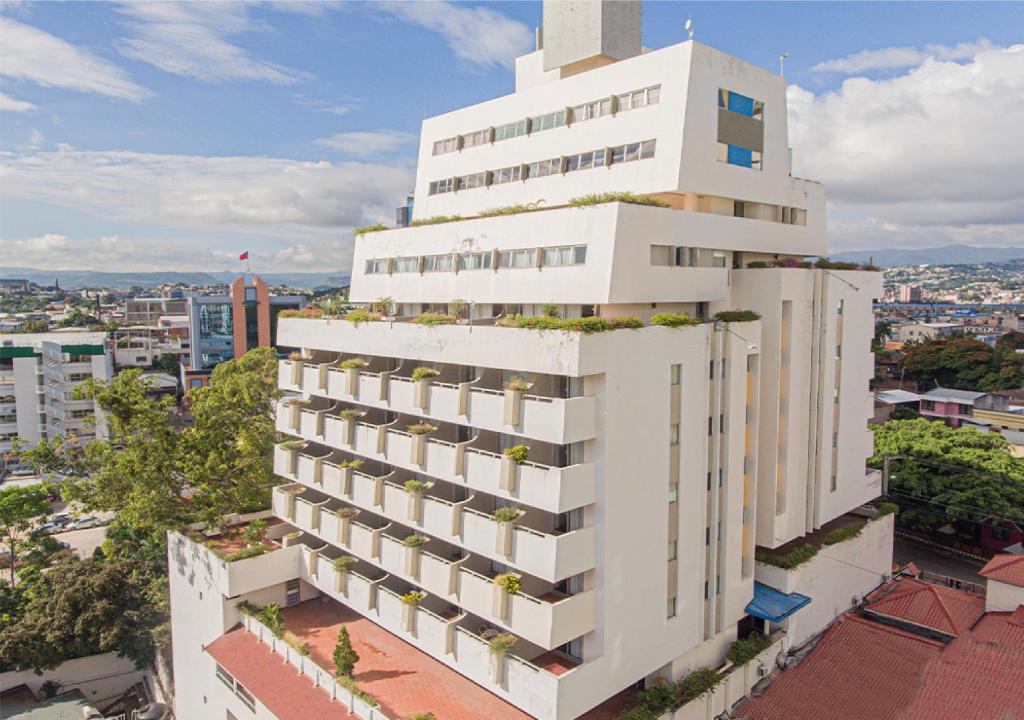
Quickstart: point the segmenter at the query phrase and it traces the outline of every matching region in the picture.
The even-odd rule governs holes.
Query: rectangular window
[[[489,269],[491,267],[492,253],[488,251],[469,253],[459,256],[459,270],[465,270]]]
[[[674,597],[667,600],[667,618],[670,619],[674,618],[676,615],[676,598]]]
[[[672,561],[677,559],[677,541],[670,541],[668,544],[668,560]]]
[[[247,691],[240,683],[236,683],[235,692],[236,695],[249,710],[253,712],[255,711],[255,699],[252,694]]]
[[[225,668],[218,664],[215,665],[215,670],[217,678],[230,689],[234,689],[234,677],[228,673]]]
[[[366,261],[365,270],[365,274],[383,274],[387,273],[387,259],[379,258],[381,259],[370,259]]]
[[[486,172],[481,172],[459,177],[458,177],[455,184],[456,190],[472,189],[485,186],[486,182]]]
[[[679,444],[679,424],[675,423],[670,425],[670,445],[675,446]]]
[[[639,143],[632,143],[611,148],[611,164],[634,161],[634,160],[651,158],[655,156],[656,140],[649,140]]]
[[[732,112],[759,120],[763,120],[764,108],[764,102],[724,89],[719,89],[718,98],[718,107]]]
[[[393,273],[406,273],[419,272],[420,258],[418,257],[401,257],[393,259],[392,270]]]
[[[494,133],[494,142],[518,137],[526,134],[527,121],[525,119],[506,124],[495,128]]]
[[[534,247],[529,249],[525,249],[502,251],[499,254],[498,268],[506,268],[515,269],[536,267],[537,250]]]
[[[680,384],[681,378],[681,364],[673,364],[670,368],[670,384],[676,386]]]
[[[454,270],[454,256],[450,254],[440,255],[425,256],[423,259],[423,272],[449,272]]]
[[[486,144],[490,141],[490,129],[480,130],[463,136],[462,148],[464,149],[481,145]]]
[[[531,178],[541,177],[554,174],[558,174],[561,170],[561,158],[554,158],[532,163],[527,166],[527,178]]]
[[[503,168],[493,171],[492,176],[492,184],[502,184],[520,180],[521,179],[522,165]]]
[[[545,248],[543,250],[542,262],[544,266],[568,266],[585,264],[586,250],[586,246],[561,246],[563,247]]]
[[[640,108],[652,104],[658,103],[660,99],[660,85],[652,87],[618,95],[618,111],[621,112]]]
[[[428,193],[430,195],[440,194],[452,192],[454,188],[454,181],[451,177],[446,179],[435,181],[430,183]]]
[[[677,481],[669,484],[668,500],[670,504],[678,501],[678,485]]]
[[[453,152],[458,149],[458,136],[454,136],[440,140],[434,142],[432,155],[438,155]]]
[[[594,119],[611,114],[611,98],[604,98],[604,99],[572,107],[572,118],[573,122],[581,122]]]
[[[548,113],[544,115],[535,116],[530,119],[530,134],[551,129],[565,125],[565,111],[561,110],[556,112]]]

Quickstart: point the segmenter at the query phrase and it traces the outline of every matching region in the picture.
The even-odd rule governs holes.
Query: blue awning
[[[773,622],[780,622],[811,602],[811,598],[798,593],[786,594],[760,582],[754,582],[754,596],[751,602],[746,606],[745,611],[749,615]]]

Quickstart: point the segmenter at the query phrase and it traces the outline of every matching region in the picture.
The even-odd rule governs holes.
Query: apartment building
[[[109,380],[112,373],[111,355],[104,333],[71,331],[49,333],[0,335],[0,457],[4,458],[7,470],[18,469],[16,458],[9,456],[15,438],[30,447],[43,439],[72,434],[86,441],[104,433],[102,421],[94,425],[88,420],[97,410],[92,400],[78,400],[73,397],[74,388],[89,378]]]
[[[176,713],[184,717],[289,717],[284,700],[326,703],[322,715],[352,711],[366,720],[431,711],[440,719],[485,717],[554,720],[606,717],[620,692],[722,663],[729,644],[752,629],[805,640],[885,579],[891,563],[891,521],[792,572],[757,560],[760,554],[821,541],[822,534],[881,493],[880,476],[864,470],[870,453],[872,299],[882,296],[881,273],[800,268],[804,257],[827,255],[823,186],[791,175],[784,79],[693,40],[651,51],[640,45],[640,3],[546,2],[538,50],[517,59],[515,93],[423,121],[413,220],[455,215],[465,219],[366,233],[356,240],[350,299],[388,305],[382,320],[282,319],[277,341],[302,352],[281,362],[277,428],[286,440],[275,451],[274,526],[268,554],[232,561],[179,534],[170,543],[172,625],[176,672]],[[400,694],[378,677],[355,675],[356,684],[380,701],[375,709],[332,678],[330,657],[314,647],[339,624],[351,624],[354,640],[380,648],[390,637],[406,641],[385,669],[418,690]],[[336,620],[308,637],[313,653],[299,656],[238,608],[242,602],[283,604],[289,629],[310,631],[314,617]],[[553,312],[566,319],[636,317],[643,327],[589,333],[508,326],[508,318]],[[667,208],[616,202],[573,206],[573,198],[624,189],[661,199]],[[432,684],[463,688],[433,707],[403,706],[409,694],[434,702],[420,679],[431,672]],[[683,312],[702,322],[685,328],[658,325],[656,315]],[[436,311],[460,318],[429,326],[414,319]],[[274,675],[267,653],[282,655],[295,667]],[[737,321],[715,320],[717,312],[754,309]]]

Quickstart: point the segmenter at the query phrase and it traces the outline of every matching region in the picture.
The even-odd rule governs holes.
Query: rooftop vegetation
[[[583,207],[614,202],[667,208],[671,206],[667,202],[645,195],[624,191],[620,192],[609,192],[590,194],[573,198],[568,202],[573,207]]]

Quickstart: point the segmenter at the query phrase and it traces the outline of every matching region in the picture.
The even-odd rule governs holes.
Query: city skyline
[[[348,270],[354,226],[393,220],[393,209],[413,186],[420,119],[512,91],[511,57],[531,49],[540,3],[337,5],[328,3],[59,5],[4,3],[0,23],[4,40],[1,150],[3,170],[0,236],[11,264],[59,269],[178,270],[235,267],[239,251],[248,250],[260,271]],[[645,41],[654,49],[684,40],[686,15],[693,16],[695,39],[777,72],[779,52],[789,52],[786,67],[796,174],[826,183],[832,251],[955,244],[1019,245],[1021,219],[1012,199],[1021,194],[1019,147],[995,147],[1022,120],[1024,45],[1011,46],[1019,6],[1007,4],[939,5],[800,5],[656,3],[644,8]],[[839,31],[821,34],[825,22]]]

